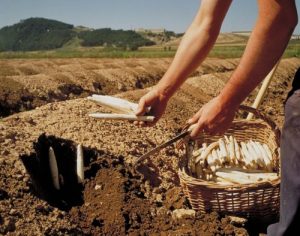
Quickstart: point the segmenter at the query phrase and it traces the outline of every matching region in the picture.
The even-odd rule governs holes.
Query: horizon
[[[154,0],[150,2],[145,0],[130,0],[132,1],[116,0],[111,1],[107,0],[98,1],[96,0],[91,0],[87,3],[82,0],[66,0],[62,1],[54,0],[50,1],[42,0],[29,0],[21,2],[17,0],[1,0],[3,6],[0,10],[0,28],[18,23],[23,20],[33,17],[38,17],[55,20],[74,25],[75,27],[82,26],[94,29],[105,28],[129,30],[133,30],[138,28],[151,29],[163,28],[176,33],[184,33],[195,15],[199,7],[199,0],[190,0],[188,5],[185,1],[177,0],[166,0],[162,1]],[[257,11],[256,1],[246,1],[248,2],[233,1],[227,15],[224,20],[221,30],[222,33],[230,33],[236,31],[251,31],[256,21]],[[300,34],[300,24],[298,24],[293,34]],[[297,9],[299,10],[300,0],[296,0]]]

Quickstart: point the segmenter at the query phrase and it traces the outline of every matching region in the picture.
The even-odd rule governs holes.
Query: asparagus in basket
[[[273,171],[272,154],[270,149],[266,144],[251,140],[239,143],[233,136],[228,137],[224,135],[224,138],[220,138],[219,140],[208,145],[204,142],[201,148],[195,151],[191,152],[189,164],[189,168],[195,177],[205,180],[210,180],[218,182],[223,179],[224,182],[239,183],[248,183],[257,181],[261,179],[268,180],[272,179],[275,174],[271,172]],[[248,173],[252,170],[251,174]],[[254,174],[253,171],[257,171]],[[239,174],[241,178],[238,178]]]

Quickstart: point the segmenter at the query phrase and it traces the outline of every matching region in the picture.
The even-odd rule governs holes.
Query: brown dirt
[[[17,59],[13,60],[0,60],[0,116],[4,117],[12,114],[18,112],[32,109],[50,102],[67,100],[86,96],[93,93],[104,94],[114,94],[135,89],[140,89],[154,85],[162,76],[170,63],[170,59],[41,59],[37,60],[33,59]],[[233,70],[237,64],[237,60],[217,60],[209,60],[194,74],[212,73],[215,69],[223,71]]]
[[[236,226],[230,223],[228,217],[219,216],[217,213],[205,214],[196,213],[196,217],[188,217],[181,220],[174,220],[171,213],[176,209],[191,208],[181,191],[177,174],[178,159],[182,154],[172,146],[141,165],[136,172],[130,166],[130,162],[157,144],[161,143],[178,132],[186,120],[203,104],[214,96],[228,78],[235,65],[232,61],[211,60],[207,67],[199,67],[198,76],[189,79],[170,102],[165,115],[155,127],[139,129],[130,123],[117,121],[102,121],[90,119],[87,113],[106,110],[83,98],[50,103],[30,111],[19,113],[0,120],[0,234],[17,235],[176,235],[247,235],[255,228]],[[277,105],[284,100],[289,88],[293,74],[300,63],[300,59],[287,59],[282,61],[275,79],[272,83],[262,107],[279,125],[283,122],[282,107]],[[41,188],[36,180],[47,181],[47,170],[38,173],[34,182],[25,170],[20,159],[21,156],[30,162],[36,158],[45,158],[45,151],[49,145],[53,146],[61,163],[59,168],[65,183],[63,191],[56,192],[50,187],[45,189]],[[78,142],[84,146],[86,180],[82,187],[67,180],[67,176],[72,176],[75,146]],[[117,95],[136,102],[148,89],[123,92]],[[200,70],[213,70],[213,65],[223,65],[224,71],[207,74]],[[41,64],[40,68],[51,68],[53,61],[35,61]],[[91,59],[90,64],[82,59],[80,62],[90,69],[98,64]],[[54,60],[56,64],[69,65],[67,60]],[[67,189],[75,189],[73,199]],[[38,142],[39,137],[44,137],[44,142]],[[250,104],[253,95],[245,102]],[[41,136],[44,132],[47,136]],[[33,149],[33,143],[37,143]]]

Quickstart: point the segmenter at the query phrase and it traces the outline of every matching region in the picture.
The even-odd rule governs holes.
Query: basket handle
[[[280,130],[277,125],[276,125],[274,121],[271,120],[268,116],[254,108],[244,105],[240,105],[239,108],[239,110],[245,111],[251,113],[252,113],[258,118],[264,121],[270,126],[273,131],[275,135],[277,147],[278,146],[280,145],[280,138],[281,134]]]

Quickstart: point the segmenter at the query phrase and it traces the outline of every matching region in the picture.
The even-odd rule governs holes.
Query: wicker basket
[[[179,167],[179,176],[181,185],[185,194],[188,198],[191,204],[193,209],[203,212],[210,212],[215,211],[223,214],[227,214],[250,217],[260,217],[277,215],[279,211],[279,192],[280,178],[272,181],[241,185],[235,184],[228,186],[223,186],[193,177],[187,166],[188,166],[187,154],[180,160]],[[253,108],[244,106],[240,106],[240,111],[252,112],[258,119],[249,121],[243,119],[235,120],[232,125],[224,135],[233,135],[239,142],[251,140],[262,142],[267,144],[273,153],[273,160],[275,167],[274,171],[279,174],[279,149],[280,131],[273,121]],[[198,140],[196,140],[194,145],[205,142],[210,143],[218,140],[222,136],[211,136],[203,134]]]

